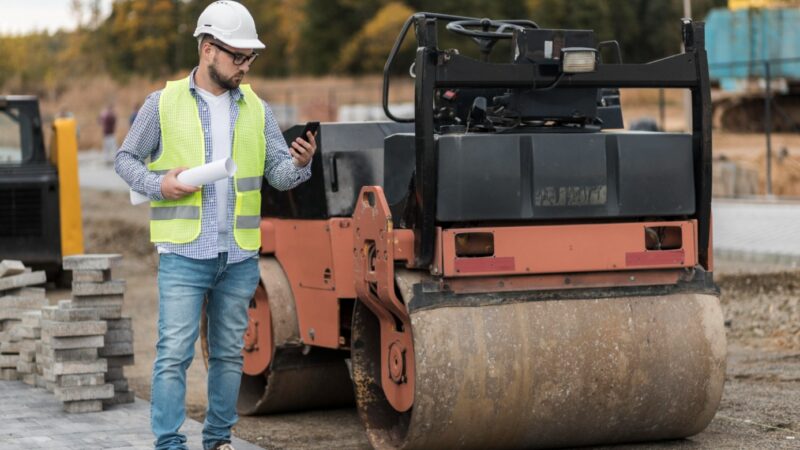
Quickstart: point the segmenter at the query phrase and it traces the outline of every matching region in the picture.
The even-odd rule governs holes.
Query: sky
[[[76,18],[71,8],[71,0],[0,0],[0,35],[17,34],[23,34],[35,31],[47,30],[53,32],[59,29],[71,30],[77,26]],[[112,0],[101,0],[104,14],[108,14]]]

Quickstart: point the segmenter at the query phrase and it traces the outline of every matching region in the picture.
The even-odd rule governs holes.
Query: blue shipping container
[[[741,9],[733,11],[725,9],[713,9],[706,18],[706,46],[708,53],[710,77],[721,82],[722,88],[735,86],[737,80],[749,78],[763,78],[765,73],[764,64],[758,61],[794,58],[800,59],[800,8],[776,8],[772,9]],[[800,80],[800,60],[792,62],[772,63],[770,69],[772,78],[785,78],[795,81]],[[725,65],[732,62],[751,62],[751,64]]]

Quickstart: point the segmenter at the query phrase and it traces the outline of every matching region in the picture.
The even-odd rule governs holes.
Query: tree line
[[[645,62],[677,52],[680,47],[681,0],[532,0],[507,1],[485,0],[240,0],[254,15],[260,39],[268,45],[251,68],[251,74],[269,77],[283,77],[301,75],[356,75],[380,73],[390,49],[405,20],[417,10],[457,15],[503,19],[532,19],[542,27],[594,29],[598,40],[616,39],[620,42],[625,62]],[[0,36],[0,88],[9,86],[34,92],[57,88],[59,84],[85,76],[107,74],[122,81],[131,76],[164,77],[192,68],[197,62],[197,42],[192,36],[198,15],[211,1],[204,0],[114,0],[109,17],[100,17],[99,0],[71,0],[76,17],[84,18],[75,31],[50,34],[42,32],[19,36]],[[457,47],[473,53],[478,47],[466,39],[441,33],[440,47]],[[727,0],[693,0],[693,16],[702,19],[710,8],[724,6]],[[409,34],[401,53],[409,62],[413,56],[413,32]]]

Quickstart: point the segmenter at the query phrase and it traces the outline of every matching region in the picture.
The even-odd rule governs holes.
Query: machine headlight
[[[562,73],[580,73],[593,72],[596,70],[597,58],[597,50],[592,48],[576,47],[568,47],[561,50]]]

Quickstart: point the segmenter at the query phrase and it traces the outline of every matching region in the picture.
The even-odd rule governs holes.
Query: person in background
[[[110,164],[113,163],[115,154],[117,149],[117,145],[115,132],[117,119],[113,104],[109,103],[101,113],[98,120],[101,126],[103,135],[103,156],[105,161]]]

